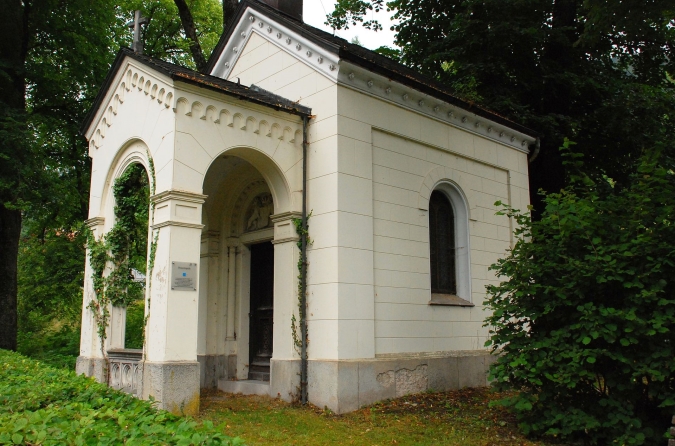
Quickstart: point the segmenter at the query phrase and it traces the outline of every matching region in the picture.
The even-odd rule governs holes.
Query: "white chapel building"
[[[80,355],[76,370],[142,397],[154,397],[162,408],[181,413],[198,412],[200,388],[219,388],[225,391],[264,394],[290,401],[301,396],[303,362],[307,371],[306,391],[309,402],[341,414],[380,400],[417,392],[487,385],[486,370],[493,360],[486,346],[485,285],[499,282],[488,268],[513,245],[513,221],[496,213],[496,200],[524,210],[528,204],[528,147],[536,141],[535,133],[494,113],[456,98],[442,85],[394,61],[302,23],[302,0],[243,0],[202,74],[122,48],[83,127],[92,160],[89,226],[98,238],[110,230],[115,220],[112,184],[132,163],[142,164],[155,184],[148,240],[156,240],[155,264],[146,277],[146,331],[143,351],[124,350],[125,309],[113,307],[103,345],[89,304],[94,295],[90,264],[85,274]],[[306,362],[295,342],[303,336],[292,325],[300,326],[301,252],[296,224],[309,214],[306,250]]]

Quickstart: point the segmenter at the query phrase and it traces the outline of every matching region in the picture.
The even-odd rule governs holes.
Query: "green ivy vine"
[[[145,275],[150,274],[148,282],[150,288],[158,237],[158,230],[153,234],[150,248],[148,251],[148,227],[154,220],[154,203],[150,204],[150,196],[154,195],[156,179],[153,160],[148,152],[150,183],[144,167],[139,164],[132,164],[114,181],[113,194],[115,201],[115,223],[111,230],[97,240],[90,230],[88,236],[89,259],[92,270],[94,297],[87,307],[92,310],[104,356],[104,342],[107,336],[106,332],[110,317],[109,306],[126,307],[144,298],[145,293],[144,284],[134,281],[132,271],[135,270]],[[142,327],[146,326],[149,313],[149,298],[148,306]],[[141,341],[143,344],[145,337],[143,333]]]
[[[108,249],[106,245],[104,237],[96,239],[91,229],[88,228],[87,241],[90,265],[92,269],[92,278],[94,297],[86,307],[92,311],[97,328],[97,333],[101,343],[101,351],[105,357],[104,342],[107,336],[106,331],[110,315],[108,307],[110,302],[105,292],[105,278],[104,274],[108,259]]]
[[[147,272],[146,276],[148,280],[147,305],[145,317],[143,325],[144,327],[144,342],[146,338],[145,333],[150,314],[152,282],[152,276],[154,269],[156,253],[158,243],[159,233],[159,229],[153,229],[152,239],[150,249],[148,255]],[[154,196],[156,193],[156,178],[154,161],[149,151],[146,151],[147,155],[151,180],[150,189],[150,197]],[[153,200],[150,204],[150,227],[154,226],[154,219],[156,204]]]
[[[306,228],[303,228],[301,218],[293,218],[292,221],[299,238],[297,245],[300,250],[302,250],[302,239],[304,235],[306,238],[306,244],[309,246],[312,242],[309,236],[309,220],[312,214],[311,210],[306,219]],[[291,317],[291,331],[294,347],[297,353],[301,355],[302,340],[301,336],[301,332],[295,313]],[[298,271],[298,279],[297,302],[299,313],[303,312],[302,311],[302,273],[303,259],[300,255],[297,265]],[[309,337],[307,333],[306,343],[309,344]]]

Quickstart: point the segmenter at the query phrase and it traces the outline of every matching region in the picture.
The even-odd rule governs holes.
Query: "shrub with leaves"
[[[492,377],[500,388],[516,388],[520,393],[504,403],[514,408],[526,433],[552,435],[569,440],[582,440],[587,444],[660,445],[675,409],[675,175],[672,162],[654,152],[641,158],[629,183],[621,187],[609,179],[594,181],[580,173],[573,177],[567,190],[545,196],[545,208],[540,221],[531,221],[529,217],[506,206],[504,212],[519,223],[516,244],[507,257],[491,267],[504,280],[499,286],[489,286],[486,304],[493,312],[486,322],[491,328],[490,346],[502,354],[491,370]],[[568,154],[569,164],[579,166],[578,155]]]
[[[149,190],[148,177],[144,167],[139,164],[131,164],[114,183],[113,190],[115,201],[115,223],[112,229],[104,236],[110,251],[113,266],[107,278],[106,291],[112,304],[118,306],[126,306],[143,297],[143,284],[134,281],[132,275],[133,269],[145,274],[146,270],[149,210]]]
[[[0,350],[0,444],[60,445],[64,444],[131,445],[165,444],[174,445],[242,445],[242,440],[224,435],[208,421],[200,424],[188,418],[182,418],[154,408],[151,402],[138,399],[71,372],[46,366],[36,361],[8,351]]]

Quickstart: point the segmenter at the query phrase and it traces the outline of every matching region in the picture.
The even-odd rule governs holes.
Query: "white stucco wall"
[[[487,268],[509,249],[512,229],[508,217],[495,215],[495,202],[500,200],[523,210],[529,202],[527,175],[527,157],[525,153],[396,105],[391,104],[350,88],[339,87],[339,131],[341,138],[340,150],[355,147],[361,159],[372,157],[373,249],[375,328],[375,354],[391,354],[483,349],[488,330],[482,326],[486,314],[482,305],[485,297],[485,285],[496,282],[494,275]],[[470,208],[469,233],[470,237],[471,301],[476,307],[430,306],[428,211],[420,207],[420,195],[425,183],[432,184],[444,179],[451,180],[462,189]],[[369,196],[370,192],[363,190],[360,196]]]
[[[309,305],[310,357],[314,359],[355,359],[391,354],[483,349],[488,330],[483,328],[485,285],[497,281],[488,269],[510,246],[512,228],[507,218],[496,216],[494,202],[500,200],[522,210],[528,205],[527,156],[525,152],[395,103],[335,82],[313,68],[297,54],[253,32],[228,79],[256,85],[312,108],[315,116],[310,127],[308,200],[311,211],[310,232],[313,242],[309,252]],[[428,226],[428,212],[419,205],[422,190],[447,176],[453,176],[469,203],[471,294],[467,299],[476,305],[472,308],[430,306]],[[341,62],[341,72],[352,69]]]
[[[198,334],[205,335],[204,330],[199,330],[199,291],[192,293],[170,290],[168,284],[172,261],[200,263],[200,245],[204,178],[214,159],[224,153],[245,159],[256,168],[269,184],[274,200],[276,213],[298,211],[301,205],[302,122],[298,117],[183,83],[179,85],[142,65],[129,61],[119,70],[90,130],[92,169],[90,213],[97,234],[107,233],[115,222],[111,185],[131,162],[139,162],[148,167],[148,151],[154,160],[157,194],[170,193],[169,199],[157,204],[154,221],[159,233],[151,297],[152,306],[148,326],[146,358],[151,361],[194,361],[198,352],[198,343],[204,351],[204,342],[198,342]],[[87,307],[92,296],[91,270],[86,268],[81,355],[91,357],[99,355],[93,320]],[[295,294],[296,275],[281,273],[275,285],[286,304],[277,306],[282,319],[289,320],[296,307],[291,297]],[[278,324],[282,334],[276,337],[281,343],[275,351],[282,358],[294,357],[289,327],[285,324]],[[289,251],[287,258],[280,259],[279,270],[297,264]],[[206,287],[208,281],[200,281],[198,288]]]
[[[303,58],[304,52],[289,51],[253,32],[228,78],[246,85],[253,84],[311,108],[314,116],[309,127],[308,182],[308,209],[313,213],[309,222],[312,244],[308,250],[308,328],[310,335],[309,356],[313,359],[340,359],[364,358],[374,357],[374,337],[372,273],[372,217],[353,212],[352,205],[361,188],[358,184],[359,177],[345,174],[340,170],[341,158],[350,151],[341,145],[337,129],[337,83],[315,70]],[[370,159],[359,163],[366,175],[370,175]],[[352,267],[363,263],[363,253],[368,267],[364,269]],[[352,277],[356,272],[366,275],[365,279]],[[350,181],[357,187],[350,189],[343,186]],[[366,207],[373,206],[366,197]],[[352,165],[356,155],[352,150]]]

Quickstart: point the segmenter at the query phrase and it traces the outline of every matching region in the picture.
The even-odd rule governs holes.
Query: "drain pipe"
[[[299,311],[301,338],[301,400],[302,404],[307,404],[308,370],[307,343],[306,297],[307,279],[307,193],[307,166],[308,130],[309,116],[303,116],[303,139],[302,146],[303,150],[302,191],[301,240],[300,259],[301,264],[300,279],[300,306]]]

